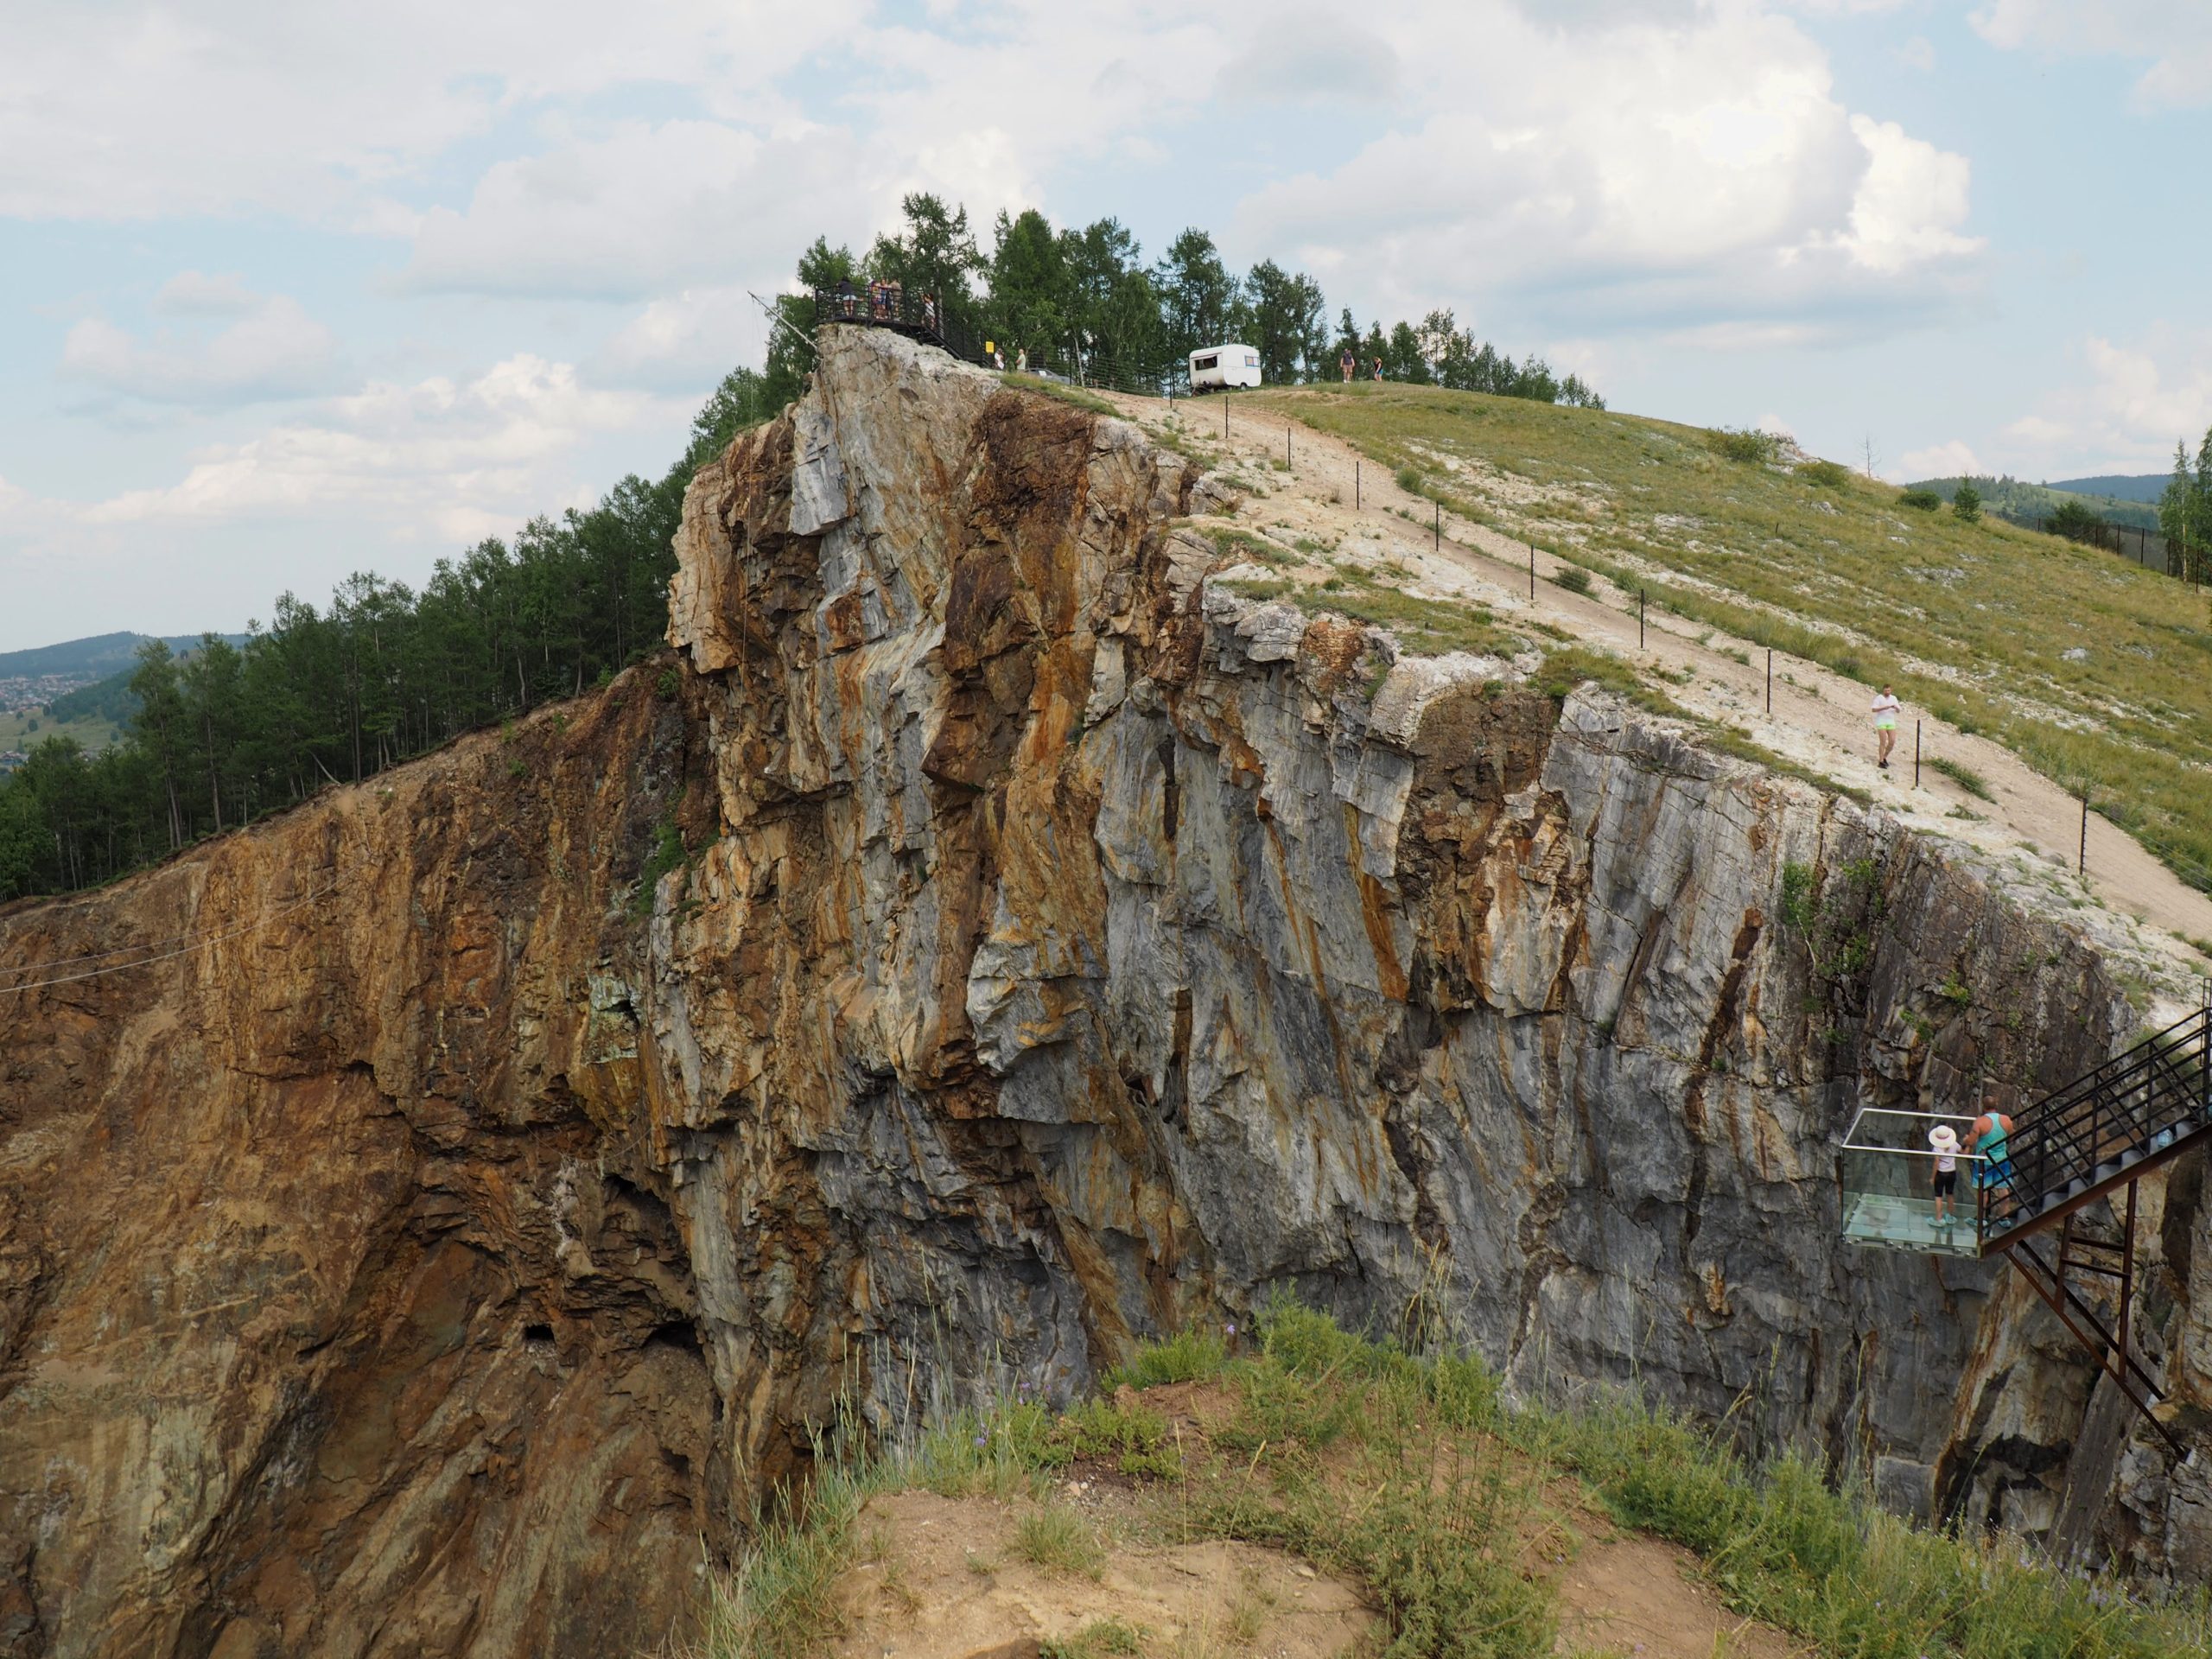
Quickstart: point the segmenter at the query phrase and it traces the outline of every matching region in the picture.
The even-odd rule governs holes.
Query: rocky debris
[[[1065,1400],[1144,1334],[1236,1319],[1287,1288],[1359,1325],[1471,1339],[1525,1393],[1631,1382],[1770,1440],[1795,1436],[1872,1475],[1888,1503],[2075,1534],[2157,1571],[2212,1556],[2212,1501],[2129,1420],[2106,1426],[2088,1358],[1994,1266],[1846,1249],[1838,1238],[1837,1141],[1861,1103],[1957,1109],[1988,1083],[2024,1101],[2130,1040],[2139,1022],[2115,972],[2071,923],[1892,819],[1698,747],[1694,734],[1591,693],[1554,704],[1491,659],[1404,658],[1381,631],[1235,594],[1213,544],[1179,522],[1229,505],[1211,482],[1122,423],[1029,394],[887,334],[832,328],[810,396],[702,471],[686,501],[666,664],[91,894],[0,912],[0,984],[124,940],[202,940],[174,960],[12,997],[0,1056],[0,1655],[595,1655],[651,1644],[686,1619],[702,1573],[740,1547],[755,1497],[842,1420],[898,1433],[939,1405],[1030,1388]],[[2197,1439],[2212,1358],[2201,1179],[2186,1163],[2159,1192],[2151,1348]]]

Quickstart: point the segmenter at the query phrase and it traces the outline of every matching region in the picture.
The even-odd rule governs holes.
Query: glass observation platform
[[[1853,1243],[1926,1254],[1945,1254],[1974,1259],[1980,1254],[1973,1174],[1977,1160],[1966,1148],[1974,1120],[1971,1116],[1868,1107],[1859,1111],[1841,1147],[1842,1236]],[[1929,1131],[1947,1122],[1959,1135],[1955,1189],[1941,1206],[1934,1192],[1938,1154],[1928,1142]]]

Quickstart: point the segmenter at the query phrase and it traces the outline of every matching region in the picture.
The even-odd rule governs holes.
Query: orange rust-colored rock
[[[683,1626],[768,1482],[804,1471],[814,1435],[842,1422],[894,1433],[937,1408],[1028,1385],[1065,1399],[1146,1333],[1235,1317],[1287,1288],[1362,1325],[1442,1322],[1527,1389],[1612,1379],[1859,1460],[1890,1503],[2092,1539],[2153,1569],[2195,1572],[2212,1555],[2212,1491],[2119,1418],[2033,1303],[1987,1266],[1850,1251],[1837,1241],[1834,1141],[1858,1102],[1959,1101],[1992,1077],[2024,1095],[2099,1059],[2135,1027],[2116,973],[2077,925],[1891,819],[1699,747],[1688,734],[1591,694],[1554,703],[1494,659],[1403,658],[1387,633],[1237,597],[1190,515],[1221,493],[1126,425],[1005,386],[909,341],[831,328],[810,395],[701,472],[686,500],[667,661],[96,892],[0,914],[0,1656],[596,1656],[639,1649]],[[2205,1206],[2188,1170],[2163,1192],[2157,1344],[2181,1398],[2212,1399]],[[1864,949],[1819,951],[1783,904],[1789,866],[1811,871],[1822,924]],[[120,949],[149,962],[76,978],[84,958]],[[685,856],[640,888],[668,830]]]

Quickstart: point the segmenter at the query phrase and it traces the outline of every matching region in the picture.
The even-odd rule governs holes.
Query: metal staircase
[[[2134,1250],[2138,1184],[2142,1178],[2212,1135],[2212,1006],[2132,1048],[2028,1109],[2016,1122],[2005,1157],[1987,1170],[1976,1211],[1980,1255],[2004,1254],[2122,1391],[2178,1452],[2178,1441],[2152,1412],[2161,1390],[2130,1349],[2130,1330],[2136,1284]],[[2081,1211],[2111,1197],[2118,1238],[2086,1230]],[[2091,1281],[2103,1281],[2115,1309],[2109,1324],[2086,1292]],[[2037,1249],[2036,1240],[2055,1233],[2055,1251]]]

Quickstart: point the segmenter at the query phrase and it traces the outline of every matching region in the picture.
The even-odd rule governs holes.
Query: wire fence
[[[2175,543],[2161,531],[2144,526],[2103,522],[2064,524],[2048,516],[1999,512],[1993,515],[2024,528],[2063,537],[2108,551],[2152,572],[2199,584],[2212,577],[2212,547],[2199,547],[2189,542]]]

